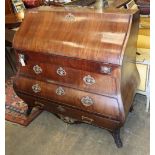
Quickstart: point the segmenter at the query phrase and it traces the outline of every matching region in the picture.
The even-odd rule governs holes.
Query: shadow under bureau
[[[69,9],[61,8],[57,7],[46,10],[31,10],[26,13],[25,18],[20,28],[16,33],[13,42],[13,46],[16,51],[18,71],[14,80],[14,88],[18,96],[22,98],[27,103],[29,108],[27,113],[29,114],[34,106],[38,106],[57,115],[61,119],[68,123],[84,122],[104,128],[111,132],[118,147],[122,147],[122,143],[120,137],[120,129],[123,125],[126,119],[128,113],[132,107],[132,103],[139,81],[139,75],[135,64],[136,58],[136,50],[137,36],[139,21],[139,15],[138,11],[130,10],[107,9],[103,11],[99,11],[92,9],[81,8]]]

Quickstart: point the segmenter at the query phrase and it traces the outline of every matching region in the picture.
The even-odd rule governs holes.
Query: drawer
[[[107,118],[102,117],[85,111],[80,110],[66,106],[53,102],[50,102],[44,99],[39,98],[37,97],[33,97],[30,95],[26,95],[22,93],[18,93],[18,94],[21,98],[25,100],[29,103],[33,103],[32,102],[37,106],[40,105],[44,105],[43,108],[48,111],[56,114],[60,116],[63,116],[67,123],[67,119],[70,122],[77,121],[84,122],[89,124],[96,125],[100,127],[105,128],[109,130],[113,130],[120,127],[120,122]]]
[[[31,64],[21,68],[21,72],[34,78],[39,80],[51,82],[51,83],[54,81],[59,83],[60,84],[61,84],[75,88],[92,92],[95,92],[99,94],[108,94],[112,95],[116,94],[116,87],[115,78],[114,78],[109,75],[104,75],[98,74],[91,72],[73,69],[73,68],[64,67],[56,65],[41,63],[39,65]],[[41,73],[40,74],[36,74],[34,70],[36,68],[34,67],[39,67],[41,71]]]
[[[116,119],[116,121],[119,117],[119,108],[118,103],[116,99],[94,94],[87,92],[81,91],[67,87],[62,86],[60,85],[47,83],[26,78],[22,77],[19,77],[14,83],[14,87],[15,87],[17,91],[24,92],[28,94],[32,95],[51,100],[57,102],[62,103],[69,106],[84,110],[84,111],[88,111],[92,113],[96,113],[106,117]]]
[[[74,66],[70,66],[66,63],[63,62],[63,59],[60,63],[60,59],[56,64],[53,57],[51,57],[51,64],[50,62],[49,64],[50,60],[46,63],[42,58],[40,62],[38,58],[37,61],[33,61],[29,58],[30,59],[26,61],[26,66],[20,66],[20,74],[29,76],[34,78],[38,80],[47,81],[52,83],[53,81],[65,86],[69,86],[70,87],[75,88],[94,93],[103,94],[115,95],[117,93],[116,86],[116,79],[113,74],[114,71],[111,70],[112,67],[105,66],[103,65],[97,67],[103,72],[104,69],[104,73],[102,74],[95,71],[93,73],[87,66],[87,69],[83,70],[80,68]],[[92,64],[92,69],[94,66],[94,64]],[[107,73],[105,73],[106,68],[107,69]],[[109,68],[110,72],[108,74],[108,70]]]
[[[94,61],[87,60],[74,58],[72,57],[68,57],[49,54],[45,52],[43,55],[43,53],[26,51],[16,51],[17,53],[17,59],[18,61],[22,54],[25,63],[25,67],[28,65],[32,64],[33,65],[38,65],[41,63],[51,64],[54,65],[71,68],[75,69],[80,70],[91,72],[98,73],[102,75],[106,75],[108,74],[112,76],[116,76],[117,71],[119,68],[119,66],[114,64],[110,64]],[[106,68],[109,70],[104,70]],[[21,64],[18,65],[21,66]]]

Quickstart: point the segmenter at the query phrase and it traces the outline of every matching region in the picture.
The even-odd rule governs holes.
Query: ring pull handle
[[[87,107],[93,105],[94,104],[94,100],[90,97],[88,96],[84,96],[83,98],[82,96],[81,102],[83,105]]]
[[[61,67],[60,66],[57,70],[57,74],[61,76],[66,76],[66,71]]]
[[[60,96],[65,95],[65,91],[62,87],[58,87],[56,90],[56,94]]]
[[[40,66],[36,65],[33,67],[33,71],[37,74],[43,73],[42,72],[42,68]]]
[[[33,92],[37,93],[41,91],[41,86],[40,88],[39,84],[34,84],[32,87]]]
[[[85,83],[85,84],[90,85],[95,84],[95,82],[96,82],[94,78],[89,75],[88,75],[84,77],[83,80]]]

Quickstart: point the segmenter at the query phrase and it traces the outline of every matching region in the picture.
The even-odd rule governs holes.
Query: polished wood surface
[[[29,107],[33,107],[37,104],[46,110],[55,113],[65,121],[72,122],[72,119],[67,119],[70,117],[78,121],[86,122],[112,131],[116,143],[119,148],[122,144],[119,135],[119,128],[124,124],[133,102],[134,95],[139,83],[139,75],[135,64],[137,39],[139,16],[139,12],[135,10],[131,11],[125,10],[109,9],[99,12],[91,9],[84,11],[83,9],[67,10],[60,8],[52,8],[49,10],[38,10],[36,9],[28,12],[19,30],[16,34],[13,41],[13,45],[16,50],[17,61],[18,65],[18,72],[14,81],[14,88],[18,95],[27,102]]]
[[[139,21],[139,15],[137,14],[136,13],[133,17],[133,21],[130,21],[130,30],[129,30],[127,38],[128,38],[128,42],[126,42],[126,46],[124,52],[124,57],[122,63],[122,67],[121,82],[121,86],[122,102],[124,105],[125,114],[127,117],[128,111],[129,111],[132,104],[134,95],[135,95],[135,91],[139,85],[140,78],[139,75],[135,62],[136,62],[137,42],[138,37]]]
[[[25,56],[25,62],[27,65],[27,67],[26,68],[22,67],[20,67],[21,65],[20,63],[19,66],[22,72],[26,72],[24,71],[29,68],[32,65],[38,64],[39,65],[41,63],[45,63],[54,64],[58,66],[65,66],[69,68],[77,69],[78,70],[82,70],[90,72],[98,73],[104,75],[105,75],[102,71],[102,67],[110,67],[111,69],[110,75],[116,77],[115,72],[119,66],[115,64],[101,63],[103,62],[95,61],[90,61],[83,59],[79,59],[71,57],[66,57],[53,54],[45,53],[44,52],[44,56],[42,56],[42,52],[39,52],[16,50],[18,54],[24,54]],[[18,57],[17,58],[18,60]]]
[[[18,19],[15,15],[15,14],[12,13],[10,14],[5,15],[5,27],[10,29],[13,28],[19,27],[21,23],[20,19],[19,21]]]
[[[94,93],[110,95],[116,96],[117,92],[116,87],[116,83],[117,73],[119,69],[119,67],[108,66],[109,67],[111,67],[111,71],[110,74],[108,74],[102,73],[102,67],[108,67],[106,66],[108,65],[101,64],[97,64],[94,62],[90,62],[90,65],[88,61],[84,64],[79,60],[74,61],[76,60],[71,61],[70,59],[58,56],[59,57],[53,56],[49,56],[39,57],[39,55],[31,52],[32,53],[24,53],[27,58],[25,61],[26,65],[27,63],[26,67],[23,67],[19,64],[20,75],[34,78],[41,81],[46,81],[50,82],[57,81],[57,83],[63,84],[63,85],[83,90],[89,91]],[[83,78],[88,76],[88,75],[92,77],[95,81],[94,83],[90,85],[85,83]],[[60,76],[57,72],[57,71],[60,67],[63,68],[66,73],[66,75],[64,76]],[[39,66],[42,70],[41,74],[36,74],[33,68],[36,66]],[[93,64],[94,66],[96,65],[98,67],[93,68]],[[79,63],[79,68],[78,66]],[[84,65],[86,66],[85,68]]]
[[[81,90],[74,89],[60,85],[51,83],[49,84],[39,81],[21,77],[13,84],[15,84],[14,87],[17,88],[16,90],[20,92],[26,93],[29,95],[39,96],[41,98],[47,98],[53,101],[57,102],[61,102],[65,104],[70,105],[79,109],[81,109],[92,112],[92,113],[96,113],[106,116],[104,117],[109,117],[114,119],[118,119],[119,111],[117,100],[112,98],[107,97],[94,94],[84,91],[79,91]],[[81,102],[82,97],[88,96],[92,98],[94,103],[92,105],[86,106],[81,103]],[[36,84],[38,84],[41,89],[41,91],[36,93],[33,91],[32,86]],[[60,95],[56,94],[56,89],[61,87],[64,91],[64,95]],[[19,88],[21,89],[18,90],[18,87]]]
[[[13,9],[11,0],[5,0],[5,15],[13,13]]]
[[[61,103],[58,104],[57,102],[51,102],[46,98],[47,99],[44,99],[29,95],[22,93],[21,93],[17,91],[17,94],[28,103],[32,106],[36,105],[40,105],[38,104],[41,103],[43,104],[43,108],[46,110],[56,114],[62,114],[62,115],[70,117],[75,119],[80,122],[83,122],[101,127],[111,131],[120,127],[120,125],[119,121],[117,121],[107,118],[102,117],[99,115],[91,113],[87,111],[79,110],[77,108],[71,107],[65,105],[65,106]],[[50,104],[48,103],[50,102]],[[104,123],[104,127],[103,125]]]
[[[13,6],[11,0],[5,0],[5,27],[7,28],[11,28],[9,29],[14,28],[20,26],[21,22],[21,21],[18,17],[17,15],[16,17],[15,11],[14,13]]]
[[[14,39],[16,40],[14,44],[14,48],[21,50],[30,50],[34,52],[41,52],[82,59],[99,61],[102,62],[116,64],[121,64],[120,58],[122,54],[122,47],[127,38],[126,37],[129,24],[133,14],[121,13],[122,12],[112,13],[97,13],[91,10],[88,17],[88,12],[71,10],[71,11],[60,9],[62,11],[53,11],[52,13],[49,11],[29,11],[26,16],[25,20],[23,21],[22,28],[17,33]],[[70,14],[74,16],[68,18],[75,18],[74,21],[67,21],[66,17],[71,15]]]

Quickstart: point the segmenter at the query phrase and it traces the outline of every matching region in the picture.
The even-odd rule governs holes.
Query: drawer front
[[[44,63],[40,63],[38,64],[31,64],[24,67],[21,67],[21,71],[22,75],[23,73],[30,76],[35,78],[35,79],[47,81],[52,83],[54,81],[64,85],[79,89],[88,91],[100,94],[108,94],[112,95],[116,94],[116,87],[115,78],[114,78],[109,75],[104,75],[98,74],[91,72],[79,70],[62,66],[55,65]]]
[[[117,120],[119,116],[119,110],[118,103],[116,99],[103,96],[90,93],[62,86],[54,84],[49,84],[39,81],[37,81],[30,79],[20,77],[19,79],[15,81],[15,87],[18,91],[23,92],[36,96],[48,99],[54,101],[62,103],[73,107],[87,111],[94,113],[97,113],[106,117],[115,119]]]
[[[31,51],[31,52],[26,51],[22,52],[23,51],[17,51],[17,61],[19,58],[20,65],[18,66],[22,66],[22,62],[21,63],[20,59],[22,55],[25,63],[23,66],[26,66],[31,64],[34,65],[45,64],[43,63],[49,64],[56,65],[58,66],[71,68],[75,69],[80,70],[97,73],[104,75],[109,75],[117,77],[116,74],[118,68],[119,70],[119,66],[114,64],[109,64],[100,62],[84,60],[82,59],[77,59],[70,57],[65,57],[61,56],[53,55],[46,53],[45,54],[41,53],[36,53]],[[45,67],[48,68],[48,66]]]
[[[26,102],[31,103],[33,102],[35,106],[42,105],[44,105],[43,108],[48,111],[54,113],[58,115],[61,115],[65,117],[67,119],[65,120],[70,120],[70,118],[74,121],[79,121],[87,123],[108,129],[109,130],[113,130],[120,127],[120,125],[119,121],[112,120],[107,118],[104,118],[88,112],[79,110],[77,109],[62,105],[54,102],[50,102],[43,99],[32,97],[32,96],[19,93],[18,94],[22,99],[28,101]]]
[[[113,130],[119,127],[120,125],[121,124],[117,121],[116,121],[106,118],[101,117],[94,114],[89,113],[87,112],[81,111],[77,109],[72,108],[60,105],[51,106],[49,105],[45,105],[45,109],[48,111],[54,112],[54,113],[58,114],[62,114],[64,116],[68,116],[66,117],[72,118],[78,121],[84,122],[90,124],[97,125],[97,126],[112,130]]]
[[[95,93],[102,94],[114,95],[117,93],[116,86],[116,80],[118,72],[118,67],[106,65],[98,62],[92,62],[84,60],[80,60],[69,58],[57,56],[50,56],[46,55],[34,54],[33,51],[30,55],[30,53],[22,54],[20,53],[18,57],[19,57],[19,63],[20,61],[19,68],[20,72],[19,73],[23,75],[23,74],[34,78],[38,80],[42,80],[43,81],[48,80],[48,82],[53,82],[53,81],[63,85],[88,91]]]

